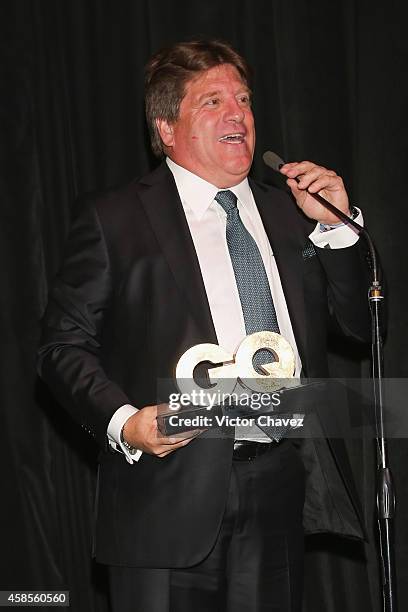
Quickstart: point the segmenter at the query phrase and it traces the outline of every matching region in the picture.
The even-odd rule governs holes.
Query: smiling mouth
[[[240,144],[244,143],[245,139],[245,135],[241,133],[232,133],[234,134],[229,134],[219,138],[219,142],[222,142],[230,144]]]

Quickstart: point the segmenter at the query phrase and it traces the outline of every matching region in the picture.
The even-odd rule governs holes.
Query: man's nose
[[[245,117],[245,112],[244,108],[240,105],[238,101],[234,99],[234,100],[229,102],[225,117],[226,121],[231,121],[239,123],[243,121]]]

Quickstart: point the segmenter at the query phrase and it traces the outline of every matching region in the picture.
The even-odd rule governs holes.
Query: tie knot
[[[232,191],[228,190],[223,190],[225,191],[220,191],[216,194],[215,199],[222,207],[227,214],[231,212],[237,205],[237,197]]]

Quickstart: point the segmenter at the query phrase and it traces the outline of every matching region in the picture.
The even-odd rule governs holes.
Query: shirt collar
[[[183,206],[187,205],[190,208],[197,219],[201,220],[204,215],[213,202],[216,195],[220,189],[172,161],[168,156],[166,162],[174,177],[176,184]],[[251,192],[247,178],[237,185],[229,189],[237,196],[239,203],[245,206],[251,202]]]

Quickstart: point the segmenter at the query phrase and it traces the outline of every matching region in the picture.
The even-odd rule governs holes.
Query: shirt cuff
[[[139,410],[128,404],[126,404],[117,409],[110,421],[107,430],[107,435],[110,446],[119,452],[123,453],[128,463],[132,464],[140,459],[142,452],[141,450],[136,450],[136,452],[132,454],[124,445],[121,441],[121,432],[124,425],[128,419],[136,413]]]
[[[309,238],[314,245],[320,248],[340,249],[349,247],[355,244],[359,238],[359,235],[356,229],[346,223],[342,223],[332,229],[322,232],[321,230],[320,223],[317,224],[314,230],[309,236]],[[359,214],[353,219],[362,226],[364,224],[363,217],[361,210],[355,207]]]

